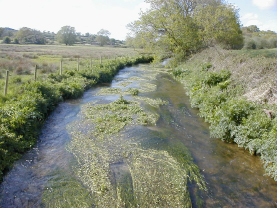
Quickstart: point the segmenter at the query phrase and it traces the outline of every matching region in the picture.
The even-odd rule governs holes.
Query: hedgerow
[[[264,163],[265,172],[277,181],[277,135],[276,131],[277,127],[276,106],[277,105],[266,101],[274,99],[270,97],[266,99],[254,100],[244,95],[249,94],[249,89],[252,90],[249,85],[253,82],[251,73],[256,73],[259,69],[252,69],[237,71],[239,64],[245,64],[245,62],[260,62],[259,58],[248,58],[242,63],[235,63],[235,58],[240,59],[240,57],[232,55],[229,59],[224,56],[226,63],[220,62],[218,60],[222,54],[217,53],[212,59],[210,55],[207,59],[205,52],[196,58],[192,58],[184,64],[173,70],[173,75],[183,83],[190,98],[191,105],[199,109],[199,115],[205,119],[205,121],[210,123],[210,137],[219,138],[226,142],[233,143],[237,143],[239,147],[243,147],[248,150],[252,155],[260,155]],[[261,76],[263,79],[258,80],[261,85],[268,82],[270,76],[275,67],[272,63],[272,67],[267,69],[267,72]],[[264,112],[264,108],[272,112],[271,118]],[[217,66],[229,68],[229,70],[223,69],[219,70]],[[215,58],[218,62],[216,63],[204,62],[214,60]],[[260,86],[254,86],[259,89]],[[250,83],[247,85],[247,81]]]
[[[62,75],[58,74],[49,74],[44,80],[28,82],[21,85],[19,91],[21,93],[13,98],[2,96],[0,99],[0,168],[0,182],[4,174],[12,165],[14,161],[20,158],[22,154],[31,148],[35,144],[39,134],[40,129],[48,115],[54,110],[58,103],[66,99],[80,97],[86,89],[97,83],[104,82],[110,82],[116,73],[125,66],[130,66],[134,64],[150,62],[154,59],[150,57],[140,56],[142,57],[124,58],[120,58],[107,62],[104,64],[94,65],[92,69],[88,68],[78,71],[65,71]]]

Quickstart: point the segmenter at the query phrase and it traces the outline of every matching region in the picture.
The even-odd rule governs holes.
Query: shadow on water
[[[155,99],[160,98],[169,102],[159,107],[154,107],[144,102],[140,102],[142,106],[149,111],[155,111],[160,116],[156,126],[136,126],[128,129],[121,135],[126,142],[137,143],[143,150],[154,150],[167,152],[171,156],[181,165],[191,160],[199,167],[201,175],[203,175],[207,186],[207,191],[200,191],[194,181],[189,181],[189,192],[193,207],[277,207],[277,183],[270,178],[264,175],[263,165],[259,158],[251,155],[246,151],[232,144],[227,144],[218,139],[209,138],[209,126],[202,119],[197,116],[198,111],[190,107],[189,101],[181,84],[176,81],[167,73],[156,73],[143,71],[142,67],[150,67],[145,65],[141,67],[134,67],[122,69],[110,85],[103,85],[86,92],[81,99],[67,102],[60,104],[48,119],[44,126],[37,145],[33,150],[24,155],[5,178],[1,186],[1,207],[52,207],[47,203],[53,195],[69,195],[66,197],[74,197],[74,190],[82,194],[77,205],[82,207],[79,202],[84,202],[84,207],[95,207],[94,195],[75,175],[76,160],[71,152],[67,150],[67,144],[71,142],[71,136],[68,132],[67,126],[73,123],[78,123],[81,107],[87,103],[109,103],[117,99],[120,95],[96,95],[102,88],[115,88],[126,89],[130,87],[136,87],[142,90],[150,83],[146,91],[139,95]],[[134,170],[122,159],[111,162],[108,166],[110,183],[115,187],[114,198],[119,194],[126,207],[136,207],[137,199],[134,192]],[[53,189],[59,186],[68,186],[66,193]],[[64,207],[76,207],[76,204],[68,204]],[[136,99],[128,95],[128,99]],[[107,191],[107,187],[103,187],[103,191]],[[151,77],[156,79],[148,79],[147,76]]]

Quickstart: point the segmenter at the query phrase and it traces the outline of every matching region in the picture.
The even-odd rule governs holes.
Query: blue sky
[[[236,5],[239,9],[240,19],[241,23],[243,26],[256,25],[262,30],[271,30],[277,32],[277,0],[226,0],[231,4],[232,4]]]
[[[149,5],[142,0],[0,0],[0,27],[10,27],[15,29],[19,29],[22,27],[28,27],[42,31],[46,31],[57,32],[62,26],[69,25],[75,28],[77,32],[85,33],[87,32],[95,34],[102,28],[110,31],[113,38],[124,40],[128,31],[125,26],[134,20],[138,19],[140,10],[145,10]],[[228,2],[237,6],[240,10],[241,23],[245,26],[253,24],[257,25],[262,30],[272,30],[277,32],[277,0],[228,0]]]

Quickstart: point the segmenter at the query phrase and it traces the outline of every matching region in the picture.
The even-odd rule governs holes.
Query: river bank
[[[228,51],[217,48],[210,48],[199,53],[193,56],[183,64],[173,70],[173,75],[182,82],[190,99],[192,107],[199,108],[199,115],[205,119],[210,125],[210,137],[217,138],[229,143],[235,143],[249,151],[253,155],[259,155],[263,162],[266,173],[277,181],[277,135],[276,131],[277,127],[276,108],[277,99],[276,70],[276,59],[263,56],[250,57],[249,55],[238,54],[233,51]]]
[[[58,73],[58,72],[45,75],[46,77],[38,81],[32,80],[22,84],[19,78],[19,84],[16,88],[17,92],[13,97],[9,96],[0,96],[0,178],[0,182],[7,171],[11,168],[13,163],[20,158],[23,154],[34,146],[40,133],[41,127],[49,115],[56,107],[59,103],[65,100],[77,98],[83,95],[86,90],[95,85],[100,83],[111,82],[113,78],[118,72],[120,70],[127,66],[131,66],[140,63],[148,63],[152,61],[153,57],[138,56],[136,57],[123,57],[108,61],[102,64],[95,64],[90,67],[88,66],[80,70],[66,70],[62,73]]]

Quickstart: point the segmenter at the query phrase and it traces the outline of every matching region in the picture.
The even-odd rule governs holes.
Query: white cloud
[[[241,21],[243,25],[244,26],[257,25],[258,27],[262,25],[262,23],[259,19],[259,18],[258,14],[252,13],[246,13],[245,15],[241,17]]]
[[[277,0],[252,0],[252,3],[257,6],[262,10],[270,9],[275,7],[277,4]]]
[[[261,21],[259,15],[254,13],[246,13],[245,15],[241,17],[241,21],[244,27],[245,26],[256,25],[260,30],[264,30],[266,31],[268,30],[277,31],[277,25],[276,23],[277,21],[272,19],[273,20]]]

